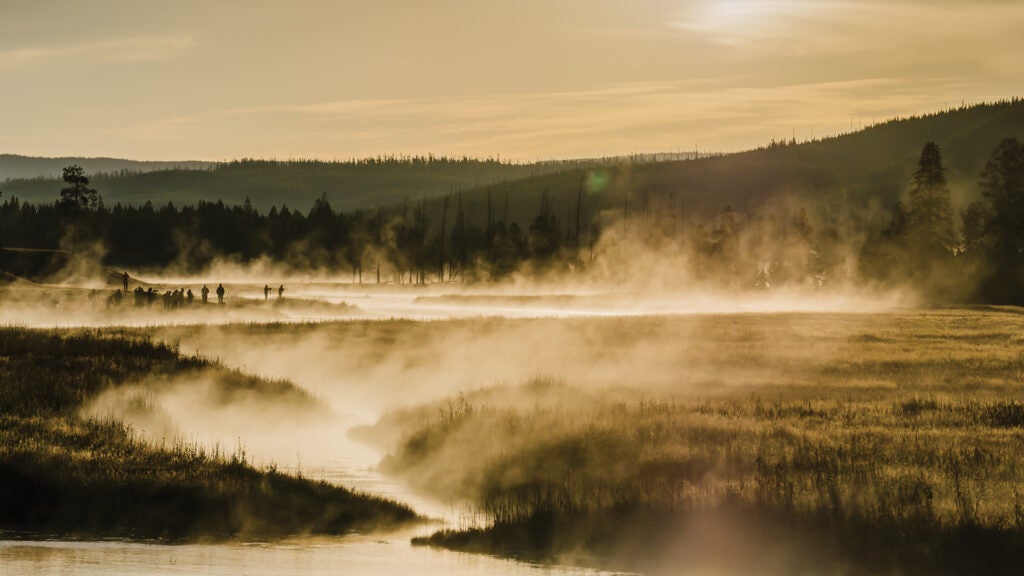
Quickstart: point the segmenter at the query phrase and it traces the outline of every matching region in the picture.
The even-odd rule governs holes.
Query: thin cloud
[[[728,151],[795,136],[800,140],[839,133],[893,116],[937,110],[948,106],[947,94],[977,94],[981,88],[965,77],[918,79],[878,76],[837,81],[755,84],[745,77],[669,82],[643,82],[616,84],[592,90],[505,94],[452,98],[360,99],[230,108],[196,114],[172,116],[109,128],[105,134],[141,145],[176,142],[187,151],[199,143],[216,142],[221,147],[203,157],[307,157],[342,158],[391,153],[453,153],[529,160],[539,158],[616,154],[640,151],[691,150],[698,140],[701,150]],[[982,94],[980,100],[1001,95]]]
[[[623,153],[632,150],[671,150],[700,140],[703,149],[728,150],[749,141],[760,142],[796,135],[800,139],[841,132],[892,115],[931,110],[943,105],[932,97],[966,81],[961,78],[944,78],[930,81],[875,77],[839,81],[751,87],[741,78],[728,85],[722,81],[638,82],[585,91],[426,99],[357,100],[225,110],[206,116],[193,127],[198,131],[224,132],[254,124],[284,125],[300,137],[288,139],[291,146],[300,143],[308,149],[299,152],[333,157],[394,152],[396,142],[403,142],[402,151],[426,153],[441,150],[527,159],[539,157],[599,155],[603,152]],[[273,149],[275,142],[249,142],[258,147],[245,154],[267,155],[296,153]],[[139,135],[168,135],[154,126],[147,126]],[[866,95],[884,93],[887,97],[867,99]],[[180,127],[175,121],[161,127]]]
[[[129,37],[69,45],[44,47],[30,46],[0,51],[0,68],[23,68],[65,62],[90,63],[114,63],[151,62],[171,60],[179,57],[195,47],[198,43],[190,35],[182,34],[169,35]]]
[[[304,17],[283,27],[275,10],[255,13],[243,24],[226,12],[207,16],[179,8],[151,21],[167,28],[111,27],[112,40],[63,45],[32,45],[38,33],[0,47],[0,77],[16,79],[20,89],[0,95],[5,110],[19,110],[4,127],[19,147],[44,153],[147,154],[162,157],[309,156],[344,157],[403,152],[442,152],[527,159],[673,149],[731,150],[759,145],[775,138],[822,136],[891,116],[934,111],[955,103],[1019,96],[1018,62],[1024,55],[1024,3],[1017,1],[892,0],[639,0],[628,7],[609,1],[598,11],[586,0],[569,0],[554,17],[543,2],[532,2],[520,22],[498,22],[499,10],[466,11],[458,1],[424,10],[439,26],[425,26],[421,17],[384,18],[394,10],[369,5],[345,21],[349,31],[325,36]],[[119,64],[186,57],[191,66],[130,66],[132,75],[102,79],[85,97],[59,89],[62,81],[92,81],[98,68],[117,71]],[[465,38],[444,31],[479,28],[481,17],[495,25],[485,38]],[[193,30],[208,58],[194,58],[197,43],[189,34],[168,34],[166,30]],[[77,147],[54,147],[54,134],[76,138]]]

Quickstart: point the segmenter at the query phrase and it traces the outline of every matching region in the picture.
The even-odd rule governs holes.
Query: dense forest
[[[884,226],[837,212],[821,211],[821,205],[779,202],[741,211],[727,205],[709,219],[665,202],[674,194],[648,195],[611,207],[603,169],[564,172],[559,177],[576,181],[576,203],[561,214],[547,191],[536,196],[488,196],[484,219],[471,219],[460,194],[444,196],[439,214],[430,212],[424,200],[371,210],[339,211],[322,195],[306,213],[281,206],[262,212],[247,201],[241,205],[202,201],[195,205],[105,205],[80,166],[66,167],[58,201],[34,205],[11,197],[0,204],[0,245],[5,246],[0,267],[17,274],[43,273],[47,263],[28,250],[94,251],[112,266],[200,271],[218,257],[247,262],[266,257],[286,269],[351,271],[353,281],[409,283],[491,281],[515,274],[604,274],[604,279],[623,281],[671,269],[673,278],[741,289],[769,289],[784,285],[822,286],[853,281],[914,285],[938,299],[1024,303],[1024,145],[1013,137],[1004,139],[989,156],[976,184],[978,199],[956,215],[941,146],[925,143],[902,198],[889,208]],[[533,212],[526,220],[509,218],[514,213]]]

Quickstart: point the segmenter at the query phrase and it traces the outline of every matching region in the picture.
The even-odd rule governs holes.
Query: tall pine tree
[[[940,149],[936,143],[928,142],[922,150],[917,170],[914,175],[908,199],[906,229],[908,245],[916,257],[930,260],[952,256],[956,241],[953,220],[953,212]]]

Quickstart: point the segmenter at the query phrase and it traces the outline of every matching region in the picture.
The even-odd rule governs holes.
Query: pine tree
[[[953,222],[953,212],[940,149],[934,142],[928,142],[922,150],[917,171],[914,175],[909,196],[907,219],[908,244],[917,257],[938,258],[952,254],[956,241]]]
[[[985,227],[985,232],[991,239],[991,246],[1003,254],[1020,255],[1024,250],[1024,145],[1015,138],[1007,138],[1000,143],[981,175],[981,191],[988,208],[988,221]]]
[[[98,191],[89,187],[89,179],[85,176],[83,168],[78,165],[71,165],[63,169],[62,179],[69,185],[61,190],[58,205],[70,220],[67,224],[70,228],[71,251],[75,251],[81,241],[88,233],[88,229],[92,223],[94,211],[101,206]]]
[[[967,256],[978,268],[981,278],[978,294],[984,302],[1024,304],[1024,144],[1015,138],[1007,138],[1000,143],[981,174],[980,186],[983,199],[972,204],[962,215]]]
[[[64,168],[62,178],[68,186],[60,190],[60,205],[66,209],[76,212],[90,210],[97,208],[99,204],[99,196],[96,190],[88,187],[89,179],[85,176],[83,167],[76,165],[72,165]]]

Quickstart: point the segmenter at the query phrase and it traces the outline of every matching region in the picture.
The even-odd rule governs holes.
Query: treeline
[[[685,212],[685,196],[673,191],[646,191],[615,196],[601,192],[600,170],[565,173],[578,179],[574,202],[557,205],[546,191],[520,196],[487,197],[483,218],[474,218],[459,194],[372,210],[340,211],[322,195],[306,213],[283,206],[261,212],[248,203],[200,202],[192,206],[117,205],[106,208],[80,167],[65,168],[65,186],[57,203],[36,205],[9,198],[0,205],[0,246],[77,252],[99,244],[107,264],[138,268],[174,267],[198,272],[219,257],[245,262],[266,258],[293,270],[351,271],[353,281],[407,283],[496,281],[518,272],[528,274],[602,273],[614,281],[653,276],[746,289],[770,289],[785,285],[819,286],[849,281],[915,285],[930,296],[944,300],[1024,303],[1024,145],[1015,138],[1006,138],[992,154],[979,178],[979,200],[958,216],[953,210],[940,147],[932,142],[924,146],[904,200],[895,204],[888,226],[825,205],[778,204],[745,213],[726,207],[710,221]]]
[[[0,154],[0,183],[18,179],[29,179],[40,178],[52,180],[59,179],[62,169],[69,165],[81,165],[89,174],[132,174],[171,169],[203,169],[215,164],[211,162],[185,160],[179,161],[141,161],[101,157],[38,157],[10,154]]]
[[[572,259],[566,249],[561,225],[546,207],[528,228],[498,219],[481,226],[469,222],[456,197],[448,197],[439,220],[428,219],[422,201],[387,210],[343,212],[335,210],[324,196],[305,214],[284,206],[261,213],[249,204],[229,206],[219,201],[178,208],[172,203],[157,207],[148,202],[141,206],[117,205],[109,209],[91,198],[86,177],[70,175],[69,179],[79,178],[79,190],[72,184],[59,202],[37,205],[10,198],[0,205],[0,246],[6,248],[84,252],[99,246],[106,264],[140,268],[176,267],[197,272],[221,257],[247,262],[265,257],[294,270],[320,269],[330,271],[351,270],[355,281],[428,283],[505,277],[528,261],[548,269]],[[46,265],[38,261],[37,270],[10,270],[16,273],[40,272]],[[368,269],[373,271],[373,278],[363,278]]]
[[[148,201],[161,205],[172,201],[179,204],[194,204],[221,200],[229,204],[241,204],[246,197],[258,210],[265,211],[283,202],[306,213],[316,200],[325,195],[335,209],[348,211],[398,203],[407,195],[430,198],[461,190],[579,167],[595,165],[593,161],[544,162],[529,164],[515,163],[496,158],[476,159],[467,157],[386,155],[345,161],[244,159],[205,165],[147,171],[124,169],[109,171],[85,170],[108,204],[131,204],[140,206]],[[60,177],[7,179],[0,186],[6,193],[34,203],[48,202],[61,184]]]

